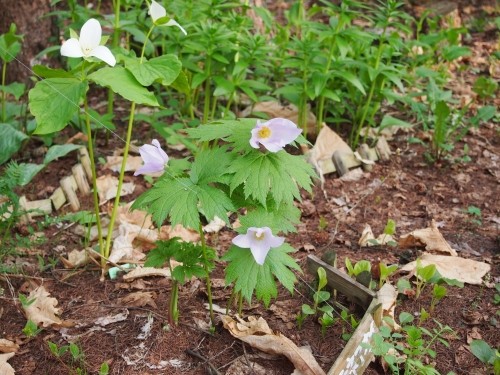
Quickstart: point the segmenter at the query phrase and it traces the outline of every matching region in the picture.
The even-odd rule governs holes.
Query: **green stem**
[[[90,123],[90,116],[88,110],[88,100],[85,94],[84,101],[85,121],[88,141],[88,145],[89,157],[91,165],[92,177],[93,194],[94,208],[98,233],[99,251],[101,255],[104,255],[102,228],[100,217],[99,201],[96,180],[97,179],[96,174],[95,159],[93,146],[92,133]],[[105,265],[105,260],[101,258],[101,264],[103,268]]]
[[[114,225],[116,219],[117,211],[120,200],[120,193],[122,189],[126,165],[128,157],[134,119],[136,103],[132,101],[130,112],[128,125],[123,156],[119,178],[116,197],[115,198],[112,212],[108,229],[105,248],[103,254],[105,258],[109,258],[110,248],[112,236]]]
[[[242,314],[243,300],[243,296],[241,290],[238,294],[238,314],[241,318]]]
[[[2,68],[2,122],[6,123],[6,93],[5,89],[6,77],[6,71],[7,63],[4,61]]]
[[[211,84],[210,84],[211,62],[211,57],[207,56],[206,66],[206,70],[207,78],[205,84],[205,94],[204,101],[203,120],[204,125],[208,122],[210,109],[211,95],[210,88]]]
[[[176,325],[178,324],[179,313],[178,308],[178,283],[176,280],[172,279],[172,287],[170,300],[169,311],[169,318],[171,325],[172,323]]]
[[[359,137],[365,121],[374,93],[377,81],[377,75],[371,84],[369,95],[363,110],[362,116],[358,125],[355,131],[355,136],[353,141],[351,145],[353,148],[356,147],[359,140]],[[383,37],[385,34],[386,29],[384,28],[380,42],[377,54],[375,63],[374,70],[377,71],[379,67],[383,49],[384,43]]]
[[[204,268],[207,275],[206,279],[206,283],[207,293],[209,305],[210,318],[212,326],[215,326],[215,322],[213,308],[212,298],[211,285],[210,270],[208,266],[209,259],[207,258],[206,243],[205,237],[201,223],[200,223],[199,227],[199,231],[202,249],[202,252],[204,260]]]

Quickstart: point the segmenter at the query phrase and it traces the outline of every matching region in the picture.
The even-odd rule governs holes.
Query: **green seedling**
[[[427,284],[432,283],[433,280],[435,280],[435,276],[437,272],[436,265],[432,264],[422,267],[419,259],[418,258],[416,268],[416,279],[415,283],[416,285],[416,292],[415,297],[418,299]]]
[[[470,348],[475,357],[479,359],[483,363],[493,370],[493,373],[496,375],[500,374],[500,352],[498,348],[496,349],[492,348],[488,343],[483,340],[473,340],[470,344]]]
[[[38,328],[37,324],[31,320],[28,320],[25,326],[22,330],[23,334],[25,334],[27,338],[32,338],[37,336],[42,330],[42,328]]]
[[[166,266],[170,269],[172,280],[172,286],[169,307],[169,318],[170,324],[177,324],[179,319],[178,298],[178,287],[193,277],[206,278],[208,274],[214,267],[215,251],[208,247],[187,242],[183,242],[180,238],[176,237],[165,241],[156,241],[156,247],[149,252],[144,266],[160,268]],[[172,268],[171,264],[171,260],[181,263],[177,267]]]
[[[403,311],[398,318],[403,328],[402,333],[397,332],[393,332],[386,326],[381,326],[378,332],[373,335],[373,340],[372,344],[361,344],[366,347],[370,347],[375,355],[383,357],[393,374],[418,375],[440,375],[432,364],[427,364],[436,357],[435,345],[439,344],[449,347],[449,342],[444,338],[455,333],[451,328],[435,321],[437,327],[430,330],[419,325],[412,325],[414,319],[413,315]]]
[[[430,306],[430,312],[433,312],[435,307],[447,294],[447,289],[444,285],[434,284],[433,289],[432,298]]]
[[[379,286],[379,290],[383,286],[389,277],[397,271],[398,267],[396,264],[388,266],[385,263],[381,262],[379,264],[380,273]]]
[[[496,305],[500,304],[500,283],[496,283],[495,286],[496,292],[493,298],[493,301],[495,305]]]
[[[341,336],[343,340],[347,342],[352,336],[353,333],[359,324],[359,322],[355,317],[354,315],[349,313],[346,309],[343,309],[340,314],[341,315],[341,319],[344,324],[342,326],[342,334]],[[346,326],[350,327],[350,330],[346,329]]]
[[[469,216],[472,223],[478,226],[481,226],[482,224],[482,220],[481,222],[482,217],[482,213],[481,209],[475,206],[472,205],[467,208],[466,212]]]

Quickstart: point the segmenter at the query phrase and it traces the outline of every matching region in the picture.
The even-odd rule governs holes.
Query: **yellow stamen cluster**
[[[262,139],[269,138],[271,135],[271,131],[269,127],[263,126],[265,127],[260,128],[258,132],[258,137]]]

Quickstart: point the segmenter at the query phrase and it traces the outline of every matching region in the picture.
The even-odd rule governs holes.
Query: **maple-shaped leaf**
[[[295,225],[300,224],[300,210],[292,204],[282,204],[277,206],[271,202],[267,204],[267,208],[261,207],[249,208],[245,215],[240,215],[239,219],[242,226],[236,229],[240,233],[245,233],[249,227],[269,227],[275,233],[282,232],[287,233],[296,231]]]
[[[301,200],[300,192],[299,188],[303,188],[310,192],[312,187],[312,179],[315,175],[314,171],[302,156],[291,155],[283,151],[275,153],[263,153],[257,150],[253,150],[235,159],[229,167],[229,172],[234,174],[230,187],[232,192],[238,186],[243,184],[246,198],[250,197],[255,199],[265,207],[269,193],[278,206],[281,202],[290,203],[295,199]]]
[[[242,249],[236,246],[232,246],[222,258],[229,263],[225,270],[226,275],[225,279],[227,284],[234,283],[234,290],[241,293],[244,298],[250,303],[254,293],[258,299],[263,301],[266,307],[269,306],[271,299],[276,297],[278,292],[276,284],[275,278],[288,290],[292,293],[296,279],[292,269],[300,271],[300,267],[288,253],[296,251],[288,243],[281,246],[270,250],[263,265],[258,265],[255,261],[251,253],[248,249]]]

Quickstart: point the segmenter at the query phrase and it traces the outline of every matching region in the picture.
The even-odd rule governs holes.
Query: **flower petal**
[[[83,51],[86,49],[92,50],[100,45],[101,38],[102,34],[101,24],[96,19],[90,18],[82,27],[80,33],[80,37],[79,41]]]
[[[158,163],[160,163],[164,165],[166,160],[162,157],[164,156],[158,152],[158,148],[154,146],[149,144],[145,144],[139,148],[139,152],[145,164],[152,163],[160,164]]]
[[[252,242],[250,238],[253,234],[249,234],[249,232],[248,231],[246,235],[241,234],[232,239],[232,243],[237,246],[241,248],[250,248]]]
[[[156,147],[158,150],[159,156],[161,157],[165,164],[168,162],[169,158],[166,152],[162,149],[160,144],[158,140],[157,139],[153,139],[152,141],[152,145]]]
[[[149,10],[149,14],[150,14],[154,23],[158,19],[166,16],[166,10],[163,6],[156,2],[157,1],[152,0],[152,2]]]
[[[268,125],[271,130],[270,142],[278,142],[282,147],[292,142],[301,134],[302,130],[297,127],[293,122],[287,119],[279,118],[269,120]]]
[[[279,142],[274,142],[267,140],[260,140],[260,142],[268,151],[273,152],[277,152],[283,150],[283,146]]]
[[[156,163],[147,163],[149,164],[145,164],[135,171],[134,176],[136,176],[142,174],[146,175],[147,174],[151,174],[164,171],[164,164]]]
[[[79,42],[78,40],[74,38],[70,38],[63,43],[61,47],[60,52],[62,56],[71,57],[82,57],[84,56]]]
[[[263,241],[256,241],[252,247],[251,246],[250,250],[257,264],[262,265],[263,265],[268,253],[270,249],[268,245],[266,240],[261,240]]]
[[[271,248],[274,248],[279,247],[284,244],[285,238],[271,235],[271,237],[269,240],[269,244]]]
[[[164,25],[167,26],[175,26],[179,28],[186,36],[187,34],[187,33],[185,29],[177,22],[173,19],[171,19]]]
[[[116,60],[114,56],[108,47],[102,46],[98,46],[94,48],[90,54],[90,56],[93,56],[107,63],[108,65],[113,66],[116,64]]]

